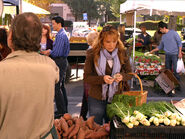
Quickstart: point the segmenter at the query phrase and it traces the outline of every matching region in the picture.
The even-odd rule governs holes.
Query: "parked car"
[[[125,40],[126,40],[133,37],[134,28],[125,28]],[[140,34],[141,32],[141,30],[137,28],[136,29],[136,36]]]

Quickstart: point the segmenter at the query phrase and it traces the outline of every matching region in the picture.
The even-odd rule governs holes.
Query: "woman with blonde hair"
[[[98,32],[94,31],[91,31],[86,37],[87,42],[89,46],[89,49],[93,47],[92,46],[98,36]]]
[[[89,94],[88,99],[88,103],[89,115],[91,116],[95,116],[95,121],[99,124],[103,124],[103,120],[105,120],[105,122],[108,122],[108,119],[106,115],[106,107],[107,103],[111,103],[114,94],[121,92],[119,88],[119,85],[124,81],[130,80],[131,76],[126,73],[132,72],[131,71],[131,67],[124,46],[119,37],[119,33],[118,32],[113,26],[108,25],[104,27],[100,33],[96,41],[93,45],[93,48],[87,51],[86,62],[85,61],[84,74],[84,80],[88,85],[89,83],[90,87],[88,93]]]

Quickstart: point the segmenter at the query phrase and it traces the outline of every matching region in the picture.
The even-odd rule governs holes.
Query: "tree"
[[[90,25],[92,19],[95,19],[99,17],[99,15],[97,11],[98,5],[98,3],[96,1],[92,0],[64,0],[64,2],[68,4],[69,8],[70,7],[72,12],[75,17],[75,21],[82,20],[83,14],[83,13],[87,13],[88,17],[89,25]]]
[[[110,9],[112,12],[114,16],[119,17],[120,15],[120,4],[124,3],[126,0],[96,0],[98,1],[105,2],[110,4]]]
[[[49,5],[52,3],[64,3],[60,0],[23,0],[37,6],[42,8],[46,10],[49,10]]]

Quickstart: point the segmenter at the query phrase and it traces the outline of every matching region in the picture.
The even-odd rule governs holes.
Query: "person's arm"
[[[86,84],[91,84],[98,85],[106,83],[104,81],[104,76],[98,76],[96,73],[94,62],[93,54],[92,49],[91,49],[87,51],[87,54],[85,62],[84,71],[84,82],[88,83]]]
[[[163,41],[161,41],[158,47],[149,52],[151,54],[154,52],[158,51],[164,48],[164,46]]]
[[[58,57],[59,56],[59,52],[61,56],[62,54],[63,56],[63,51],[60,50],[65,48],[62,47],[64,46],[64,42],[63,38],[60,34],[58,35],[57,35],[55,40],[53,50],[50,51],[50,55],[53,57]],[[62,53],[60,53],[61,51]]]
[[[149,52],[151,54],[157,51],[159,51],[159,48],[157,48],[153,49],[153,50]]]
[[[177,44],[179,48],[179,52],[178,56],[181,60],[182,56],[182,43],[180,37],[176,31],[175,33],[175,37]]]
[[[182,47],[179,47],[179,54],[178,56],[181,60],[182,56]]]

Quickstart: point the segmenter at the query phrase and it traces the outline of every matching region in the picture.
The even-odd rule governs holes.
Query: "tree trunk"
[[[177,29],[177,23],[176,25],[177,20],[177,16],[171,16],[169,17],[169,21],[168,28],[171,29],[172,29],[176,31]]]
[[[89,28],[91,25],[91,17],[89,15],[88,20]]]
[[[75,19],[76,23],[78,20],[78,16],[79,15],[75,14]]]

